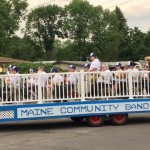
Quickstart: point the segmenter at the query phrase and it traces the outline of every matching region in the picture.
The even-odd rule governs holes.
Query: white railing
[[[36,103],[54,102],[61,101],[59,102],[77,101],[82,101],[86,100],[103,99],[101,100],[107,99],[130,98],[128,99],[137,98],[150,97],[150,71],[124,71],[118,72],[114,71],[98,72],[94,72],[90,73],[81,71],[82,72],[68,73],[70,72],[64,73],[30,74],[4,75],[0,75],[0,104],[13,104]]]

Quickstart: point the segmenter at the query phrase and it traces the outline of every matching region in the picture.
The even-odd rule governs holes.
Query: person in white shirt
[[[45,97],[45,93],[46,95],[45,90],[46,84],[48,81],[48,77],[45,71],[45,67],[43,66],[39,66],[38,68],[38,72],[37,73],[39,74],[38,78],[39,80],[42,92],[42,97],[44,100]]]
[[[17,87],[20,85],[20,81],[21,79],[19,75],[18,77],[19,73],[19,68],[17,66],[13,66],[11,72],[12,75],[15,75],[10,78],[10,83],[11,81],[12,86]],[[17,75],[17,76],[16,77],[16,75]]]
[[[64,80],[65,82],[65,86],[64,84],[65,88],[64,86],[65,93],[65,97],[74,97],[76,93],[77,92],[75,92],[77,87],[78,77],[76,73],[75,74],[76,68],[76,66],[75,65],[71,65],[67,68],[70,68],[67,70],[71,73],[67,75]]]
[[[21,78],[19,75],[19,68],[17,66],[13,66],[11,69],[11,75],[12,75],[14,76],[10,77],[10,91],[13,93],[10,93],[11,98],[12,97],[11,100],[13,98],[14,101],[15,99],[15,101],[21,98],[20,96],[19,98],[19,94],[21,96],[20,90],[20,86]],[[11,96],[13,95],[13,97]]]
[[[66,84],[73,84],[71,85],[76,86],[78,81],[78,78],[76,73],[75,75],[76,67],[75,65],[71,65],[67,68],[70,68],[67,70],[71,73],[67,76],[66,80]]]
[[[138,66],[137,63],[136,63],[133,61],[131,61],[130,64],[128,71],[132,72],[132,74],[131,72],[132,76],[133,90],[133,94],[135,95],[139,94],[139,89],[140,91],[139,87],[140,89],[140,82],[139,78],[140,76],[140,72],[138,68],[135,66]]]
[[[58,98],[58,99],[63,97],[62,92],[63,92],[62,85],[63,81],[64,83],[64,78],[58,73],[58,69],[56,68],[52,68],[50,71],[50,73],[55,73],[54,75],[50,75],[49,78],[47,88],[48,99],[50,99],[54,98],[54,99]]]
[[[147,63],[146,66],[146,67],[144,71],[145,71],[147,72],[141,73],[141,92],[143,92],[147,94],[150,94],[150,76],[149,67]]]
[[[90,67],[88,71],[90,72],[94,72],[102,70],[101,69],[101,64],[99,60],[96,56],[96,55],[97,54],[91,53],[89,57],[90,57],[91,63]]]
[[[36,69],[32,68],[30,69],[29,70],[29,74],[30,74],[32,75],[28,77],[26,85],[27,85],[26,89],[27,87],[27,91],[29,91],[29,96],[30,100],[33,99],[31,100],[36,99],[37,99],[37,95],[38,85],[38,76],[36,74],[37,70],[36,72]]]
[[[90,85],[91,79],[90,81],[91,77],[89,73],[85,73],[84,76],[84,82],[85,90],[85,94],[86,96],[90,95]],[[84,68],[84,72],[88,72],[89,68],[90,68],[90,64],[86,64],[82,67]]]
[[[127,73],[125,71],[127,70],[122,70],[122,66],[120,62],[117,62],[115,66],[115,68],[113,80],[113,84],[114,84],[113,88],[114,94],[121,95],[126,95],[127,91],[127,85],[128,87],[126,80],[127,82]]]
[[[97,81],[98,85],[99,94],[100,96],[104,95],[107,96],[105,95],[110,95],[110,90],[111,92],[110,87],[110,86],[112,82],[112,73],[111,73],[107,64],[103,64],[102,67],[102,68]]]

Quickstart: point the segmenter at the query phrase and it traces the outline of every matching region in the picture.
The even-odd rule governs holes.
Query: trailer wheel
[[[104,122],[105,120],[105,116],[89,116],[91,117],[86,117],[86,121],[88,125],[95,127],[101,126]]]
[[[109,118],[110,122],[114,125],[123,125],[127,123],[128,119],[128,114],[118,114],[116,115],[110,115]]]
[[[82,122],[84,119],[84,117],[71,117],[71,121],[72,120],[75,122]]]

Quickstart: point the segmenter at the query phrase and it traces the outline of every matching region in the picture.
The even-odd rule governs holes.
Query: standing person
[[[91,62],[91,64],[89,69],[88,72],[97,72],[101,70],[101,64],[99,60],[96,56],[96,54],[92,53],[89,55]],[[93,73],[88,74],[90,75],[90,83],[91,81],[90,86],[90,96],[92,93],[92,96],[97,96],[97,89],[95,92],[95,90],[97,86],[96,87],[97,82],[96,84],[98,76],[98,74],[94,73]]]
[[[91,53],[89,57],[90,57],[91,63],[90,67],[88,71],[91,72],[93,72],[100,71],[101,67],[101,64],[99,60],[96,56],[96,54],[92,53]]]

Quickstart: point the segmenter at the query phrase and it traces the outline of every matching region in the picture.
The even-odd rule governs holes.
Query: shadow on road
[[[14,132],[19,131],[26,130],[28,131],[33,130],[31,131],[36,130],[48,130],[46,129],[52,130],[50,129],[55,130],[55,129],[60,130],[58,129],[62,130],[72,128],[85,127],[87,126],[85,122],[80,123],[76,123],[68,119],[63,120],[63,119],[61,120],[55,120],[39,121],[26,122],[10,123],[0,124],[0,132],[5,131],[13,131],[11,132],[16,131]]]
[[[76,123],[69,119],[61,119],[57,120],[53,119],[52,120],[42,121],[32,121],[28,122],[10,123],[0,124],[0,132],[11,131],[9,132],[24,131],[43,130],[61,130],[75,128],[85,128],[90,127],[85,123],[87,122],[77,123]],[[126,125],[135,125],[150,124],[150,115],[143,116],[145,115],[139,116],[138,115],[133,117],[129,117],[128,124]],[[109,122],[108,119],[102,127],[105,127],[112,126]]]

